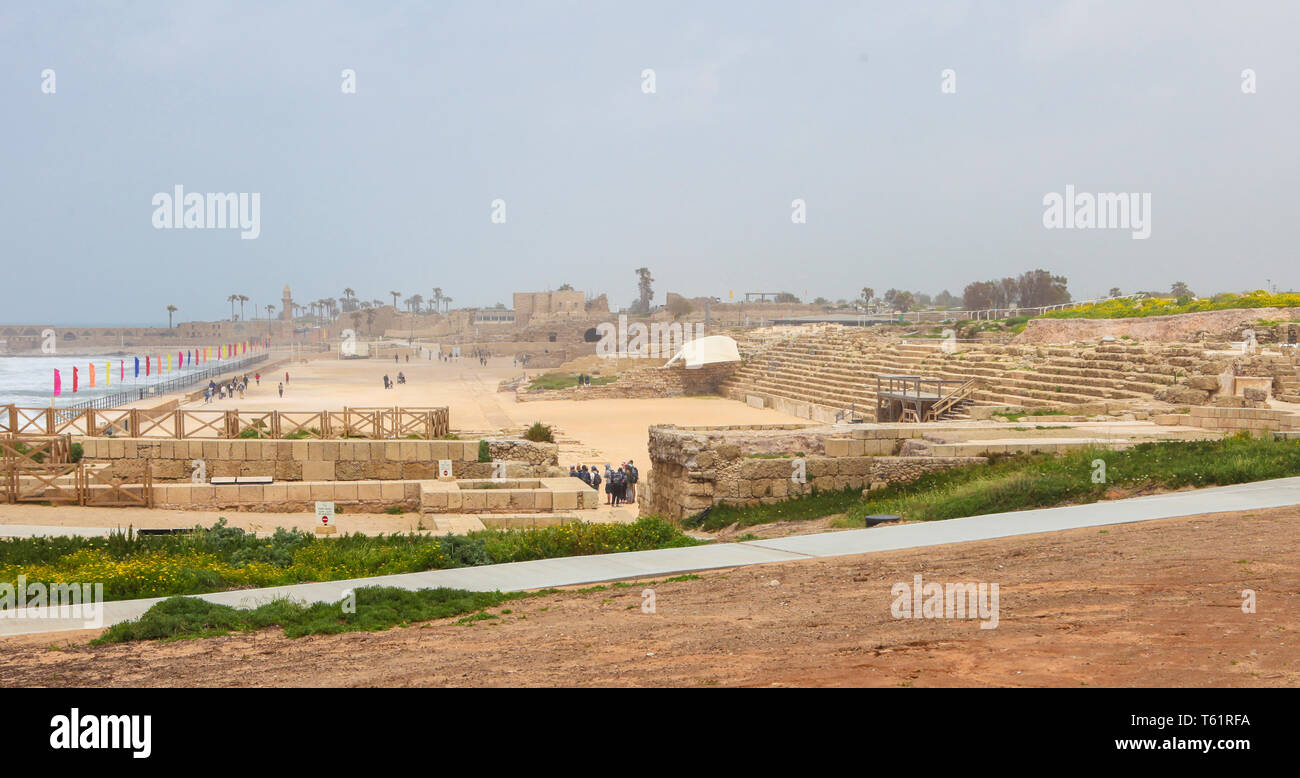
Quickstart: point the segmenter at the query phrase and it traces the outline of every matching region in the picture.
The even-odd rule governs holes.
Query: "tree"
[[[240,319],[244,321],[244,304],[250,300],[250,298],[242,294],[237,296],[240,304]]]
[[[1038,269],[1022,274],[1016,281],[1017,296],[1019,306],[1032,308],[1063,304],[1072,300],[1067,288],[1068,279],[1063,276],[1054,276],[1046,270]]]
[[[638,308],[639,312],[646,313],[650,312],[650,302],[653,298],[653,289],[652,285],[654,280],[649,270],[645,266],[635,270],[638,278],[638,291],[639,295],[638,304]]]
[[[916,302],[913,293],[906,291],[900,291],[895,296],[892,304],[894,308],[901,312],[906,312],[915,306]]]
[[[869,304],[875,296],[875,290],[870,287],[863,287],[861,293],[861,299],[865,304]]]
[[[779,292],[775,298],[775,302],[780,303],[795,304],[800,303],[800,299],[792,293],[788,292]]]
[[[433,311],[437,313],[443,297],[443,292],[441,287],[434,287],[432,290],[432,298],[431,296]]]
[[[557,291],[575,291],[571,284],[565,283],[560,286]]]
[[[1118,287],[1112,287],[1109,291],[1107,297],[1117,297],[1122,296],[1122,290]]]
[[[444,296],[442,299],[444,306],[445,312],[449,312],[449,305],[454,299],[448,296]]]
[[[275,305],[268,304],[265,307],[267,314],[268,321],[274,318]]]
[[[963,307],[971,311],[987,309],[994,307],[996,284],[988,281],[968,283],[963,292],[962,301]]]
[[[393,298],[393,307],[396,309],[398,306],[397,298],[398,298],[401,292],[394,291],[390,291],[389,295],[390,294]]]
[[[343,311],[346,312],[352,311],[357,308],[355,291],[351,288],[345,288],[343,291]]]
[[[373,334],[373,325],[376,314],[376,309],[373,307],[366,309],[367,334]]]
[[[944,308],[954,308],[961,305],[961,300],[953,295],[946,289],[935,296],[934,303],[937,307]]]
[[[1181,281],[1179,281],[1172,284],[1170,292],[1173,296],[1178,298],[1189,297],[1187,298],[1195,297],[1195,293],[1189,288],[1187,284]]]
[[[166,309],[168,311],[169,319],[169,329],[173,327],[173,314],[179,309],[174,305],[169,304]]]
[[[419,294],[414,294],[411,299],[413,310],[417,315],[420,311],[424,300],[423,296]]]
[[[694,308],[686,297],[676,296],[671,298],[666,306],[668,311],[672,316],[674,320],[676,320],[691,313]]]

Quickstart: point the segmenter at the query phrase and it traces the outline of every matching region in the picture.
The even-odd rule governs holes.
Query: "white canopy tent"
[[[729,336],[715,335],[696,339],[686,343],[681,350],[663,366],[668,367],[680,361],[684,362],[686,369],[697,369],[710,364],[741,361],[736,341]]]

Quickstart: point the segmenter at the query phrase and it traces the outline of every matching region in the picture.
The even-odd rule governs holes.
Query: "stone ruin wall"
[[[478,461],[479,441],[380,440],[172,440],[152,438],[79,438],[86,462],[107,462],[110,475],[127,479],[141,476],[148,461],[155,482],[190,481],[195,460],[203,460],[208,477],[269,476],[278,481],[389,481],[437,479],[439,459],[452,459],[454,478],[492,478],[494,463]],[[507,462],[507,478],[558,476],[558,445],[511,439],[489,439],[490,458]]]
[[[620,373],[617,380],[609,384],[570,388],[537,392],[517,391],[515,396],[519,402],[546,400],[637,399],[646,399],[711,394],[717,394],[721,383],[734,371],[737,363],[710,364],[696,369],[688,369],[679,364],[666,368],[649,367],[630,370]]]
[[[1260,320],[1294,322],[1300,319],[1300,308],[1260,308],[1256,309],[1233,309],[1161,316],[1108,319],[1060,319],[1054,318],[1030,319],[1024,331],[1012,342],[1026,344],[1065,343],[1098,339],[1104,336],[1122,337],[1126,335],[1137,340],[1172,341],[1189,341],[1208,338],[1216,339],[1233,337],[1243,329]],[[1295,325],[1283,324],[1264,328],[1255,328],[1260,342],[1295,342],[1288,339],[1297,333]]]
[[[899,456],[907,439],[921,437],[922,430],[880,429],[785,425],[761,425],[706,428],[688,428],[663,425],[650,427],[651,468],[640,495],[640,515],[657,515],[678,521],[722,502],[735,505],[769,504],[817,491],[870,488],[913,480],[924,473],[987,460],[983,457]],[[803,453],[805,482],[792,480],[797,453]]]

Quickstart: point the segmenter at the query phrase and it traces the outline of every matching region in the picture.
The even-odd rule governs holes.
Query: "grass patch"
[[[1300,441],[1269,440],[1240,435],[1222,440],[1142,443],[1121,452],[1094,448],[1058,454],[994,455],[987,464],[974,464],[927,474],[910,482],[870,491],[865,498],[857,488],[815,493],[772,504],[744,507],[721,503],[705,513],[683,520],[683,526],[715,531],[734,524],[743,527],[780,521],[810,520],[843,513],[831,523],[838,527],[862,527],[867,514],[898,514],[906,520],[935,520],[1100,501],[1111,489],[1122,488],[1131,492],[1226,485],[1293,476],[1300,472]],[[1105,462],[1106,482],[1093,483],[1096,459]]]
[[[272,537],[262,539],[219,520],[215,525],[182,535],[142,536],[130,532],[95,538],[55,537],[0,539],[0,583],[16,584],[18,575],[47,584],[91,581],[103,583],[105,600],[196,594],[239,588],[255,588],[541,559],[698,545],[702,544],[661,519],[646,517],[630,524],[572,524],[538,529],[482,530],[463,535],[434,536],[417,533],[370,536],[348,534],[326,539],[309,532],[278,529]]]
[[[1232,309],[1244,309],[1270,307],[1300,307],[1300,294],[1294,293],[1271,294],[1263,289],[1243,294],[1225,293],[1202,299],[1179,298],[1154,298],[1110,300],[1102,303],[1077,306],[1046,313],[1042,318],[1087,318],[1096,319],[1144,317]]]
[[[473,613],[461,621],[498,618],[482,610],[529,595],[524,593],[478,592],[442,588],[413,591],[389,587],[364,587],[355,590],[355,608],[344,608],[344,602],[303,604],[287,600],[277,600],[248,611],[189,597],[172,597],[153,606],[138,619],[113,625],[90,644],[97,645],[144,640],[170,640],[199,638],[254,631],[279,625],[287,637],[294,638],[306,635],[383,630],[399,624],[448,618]]]
[[[578,386],[579,378],[578,374],[562,373],[546,373],[532,379],[526,388],[527,392],[535,392],[564,389]],[[595,386],[607,385],[616,382],[619,376],[591,376],[588,385]]]
[[[1097,448],[1068,452],[1062,455],[1036,454],[993,458],[988,465],[972,465],[925,475],[916,481],[872,492],[833,523],[837,526],[863,526],[863,517],[874,513],[897,514],[908,520],[935,520],[1100,501],[1110,490],[1121,487],[1131,491],[1160,490],[1235,484],[1291,476],[1300,471],[1300,442],[1266,440],[1240,436],[1222,440],[1143,443],[1121,452]],[[1105,483],[1093,482],[1096,460],[1105,462]]]
[[[809,520],[846,512],[862,500],[861,489],[849,487],[839,491],[814,491],[809,495],[775,503],[744,507],[723,503],[716,505],[705,514],[683,520],[682,525],[707,531],[716,531],[734,524],[740,527],[782,521]]]

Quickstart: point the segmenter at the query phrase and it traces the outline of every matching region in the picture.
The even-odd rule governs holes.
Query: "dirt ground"
[[[1247,513],[1206,515],[899,552],[773,564],[700,574],[697,580],[649,583],[525,599],[490,610],[500,617],[465,626],[447,620],[372,633],[286,639],[274,629],[256,634],[180,642],[86,647],[87,633],[17,637],[0,641],[0,686],[762,686],[1191,686],[1300,686],[1300,508]],[[926,582],[999,584],[999,622],[992,630],[971,619],[894,619],[891,587],[920,573]],[[655,613],[642,613],[642,589],[655,592]],[[1256,592],[1256,613],[1243,613],[1243,591]]]

